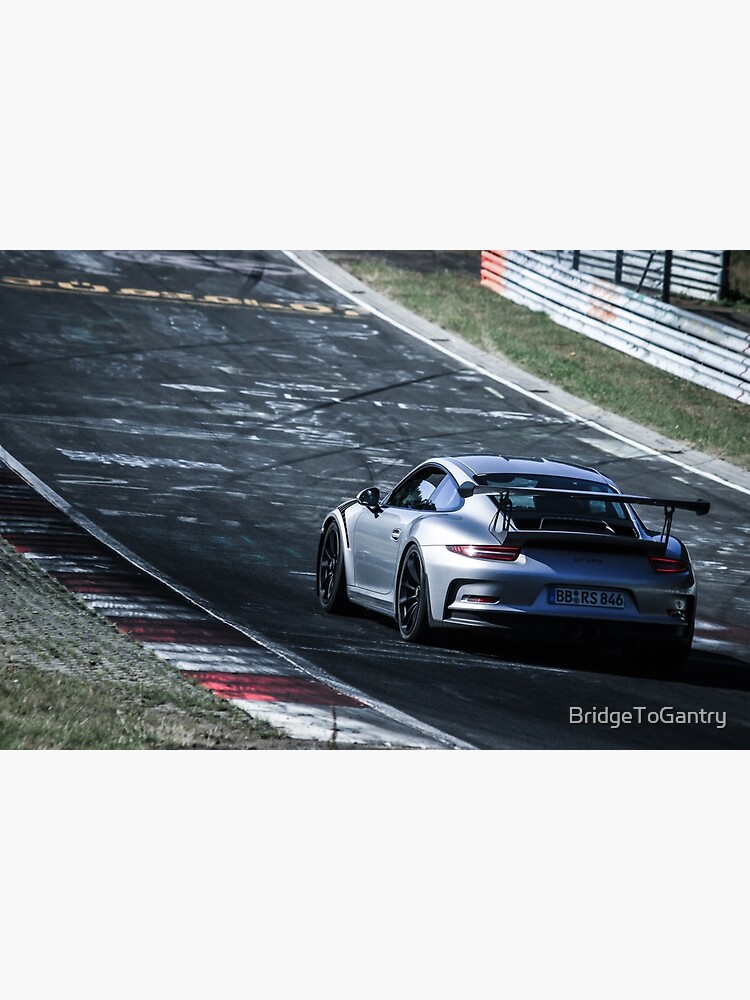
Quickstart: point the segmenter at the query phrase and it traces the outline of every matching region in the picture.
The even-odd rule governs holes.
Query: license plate
[[[595,608],[624,609],[626,605],[625,594],[620,591],[567,587],[549,587],[548,602],[552,604]]]

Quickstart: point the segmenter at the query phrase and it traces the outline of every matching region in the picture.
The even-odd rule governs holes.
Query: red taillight
[[[683,573],[688,572],[689,566],[686,561],[661,557],[650,557],[650,562],[653,569],[658,572],[663,573]]]
[[[509,562],[517,559],[521,551],[519,547],[505,546],[481,545],[448,545],[448,550],[454,553],[462,555],[467,557]]]

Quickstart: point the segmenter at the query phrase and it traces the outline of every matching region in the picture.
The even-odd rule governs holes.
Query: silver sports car
[[[350,601],[395,618],[404,641],[422,641],[431,628],[464,626],[488,628],[540,638],[613,641],[623,648],[647,644],[651,658],[665,665],[679,665],[691,650],[696,608],[696,583],[688,550],[671,532],[672,516],[677,509],[707,514],[709,502],[624,495],[612,481],[593,469],[544,459],[481,455],[433,458],[416,467],[383,498],[373,486],[329,512],[322,523],[317,562],[317,594],[325,612],[343,611]],[[649,530],[635,511],[637,504],[663,508],[663,524],[659,530]]]

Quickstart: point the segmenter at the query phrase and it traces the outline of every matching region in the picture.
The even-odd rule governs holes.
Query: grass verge
[[[0,749],[300,749],[315,744],[289,739],[264,722],[252,720],[244,712],[206,691],[114,627],[114,625],[0,538]]]
[[[476,276],[439,267],[417,270],[375,254],[339,251],[327,255],[368,285],[443,328],[488,351],[498,353],[529,372],[555,384],[573,394],[655,430],[686,445],[750,469],[750,407],[666,373],[554,323],[543,314],[524,308],[479,285],[479,260]]]

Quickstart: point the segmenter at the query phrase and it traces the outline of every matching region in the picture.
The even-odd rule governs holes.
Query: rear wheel
[[[320,549],[318,559],[317,578],[319,603],[324,610],[329,613],[341,613],[348,607],[349,603],[346,592],[346,582],[340,533],[337,525],[332,522],[326,531]]]
[[[396,595],[397,620],[401,637],[408,642],[424,641],[429,631],[428,592],[427,578],[421,557],[417,548],[412,548],[406,555],[399,574]]]
[[[647,664],[651,667],[668,672],[678,669],[684,664],[691,651],[693,638],[693,630],[691,626],[690,635],[679,638],[644,641],[638,641],[626,643],[619,648],[629,664]]]
[[[667,670],[675,670],[682,666],[690,653],[693,643],[695,624],[695,604],[693,603],[692,613],[690,621],[688,634],[681,638],[676,638],[659,643],[655,651],[656,662],[660,664]]]
[[[652,653],[654,663],[663,668],[669,670],[673,670],[682,666],[690,653],[692,644],[691,640],[687,639],[681,640],[674,640],[657,644]]]

